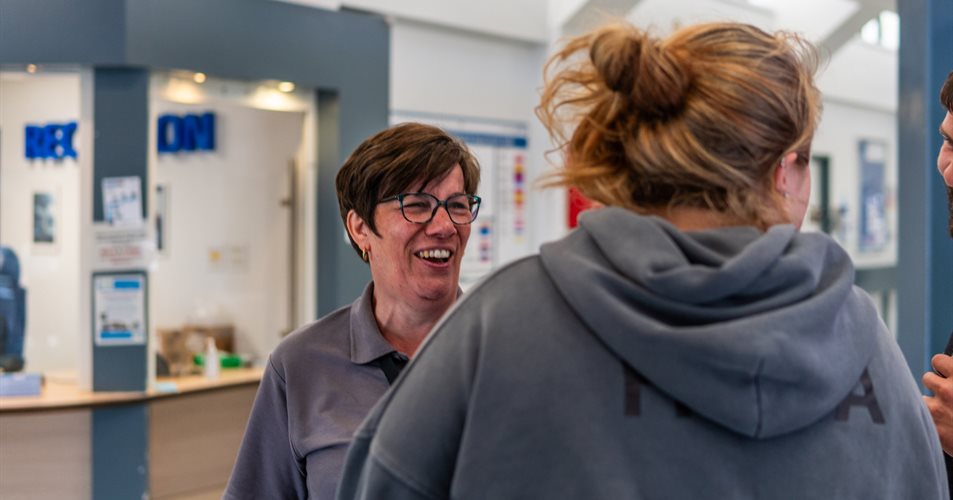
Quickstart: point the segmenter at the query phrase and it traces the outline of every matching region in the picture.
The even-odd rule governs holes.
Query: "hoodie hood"
[[[541,248],[543,266],[571,307],[610,350],[660,390],[705,418],[745,436],[765,439],[801,429],[829,414],[853,390],[872,355],[873,338],[881,325],[870,303],[853,287],[854,269],[844,249],[823,234],[799,234],[792,225],[779,225],[762,232],[752,227],[731,227],[685,233],[661,218],[641,216],[621,208],[606,208],[582,214],[579,228],[564,239]]]

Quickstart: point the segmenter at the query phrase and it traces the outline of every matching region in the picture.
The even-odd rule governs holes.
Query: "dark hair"
[[[813,46],[795,35],[781,32],[772,35],[750,25],[735,23],[711,23],[685,27],[662,39],[627,24],[613,24],[574,39],[551,58],[546,67],[546,81],[537,113],[565,157],[566,167],[549,177],[548,185],[573,186],[592,200],[645,213],[668,206],[695,206],[719,211],[740,221],[764,227],[786,220],[782,201],[773,186],[772,171],[784,155],[794,150],[806,159],[820,113],[820,97],[813,78],[818,58]]]
[[[946,80],[941,89],[940,96],[940,101],[946,108],[950,113],[953,113],[953,71],[948,76]]]
[[[378,132],[361,143],[347,159],[336,176],[336,188],[341,216],[346,228],[348,211],[352,210],[367,223],[371,230],[379,236],[374,219],[374,209],[381,199],[403,193],[414,185],[425,185],[444,176],[457,165],[461,167],[464,180],[464,189],[467,194],[476,194],[480,178],[479,163],[464,144],[437,127],[416,123],[403,123]],[[348,233],[351,243],[358,255],[363,253]]]
[[[952,239],[953,237],[953,186],[946,186],[947,195],[948,201],[948,222],[949,232]]]
[[[953,71],[948,76],[941,89],[940,94],[940,101],[949,113],[953,113]],[[948,201],[948,212],[949,210],[948,223],[950,235],[953,238],[953,186],[946,186]]]

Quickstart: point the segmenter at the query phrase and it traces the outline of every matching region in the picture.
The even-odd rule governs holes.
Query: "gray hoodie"
[[[338,499],[733,498],[827,498],[947,499],[939,440],[904,359],[866,294],[853,285],[853,267],[844,250],[821,234],[800,234],[791,226],[774,226],[764,233],[748,226],[684,233],[663,220],[609,207],[583,216],[579,230],[488,278],[460,302],[435,329],[416,358],[359,429],[349,453]]]

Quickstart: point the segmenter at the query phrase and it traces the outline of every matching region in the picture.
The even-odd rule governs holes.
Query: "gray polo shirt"
[[[339,480],[346,452],[355,430],[390,385],[378,363],[381,358],[389,355],[406,362],[407,356],[397,352],[382,336],[373,315],[372,282],[355,302],[297,330],[284,339],[271,355],[253,406],[246,431],[224,498],[229,499],[298,498],[332,499]]]

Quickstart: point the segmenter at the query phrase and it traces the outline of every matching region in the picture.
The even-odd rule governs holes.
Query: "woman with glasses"
[[[854,269],[846,252],[826,235],[799,233],[810,195],[810,146],[820,114],[820,95],[814,84],[815,50],[795,36],[731,22],[686,26],[662,38],[625,24],[605,27],[571,41],[552,60],[539,111],[566,162],[555,179],[606,206],[583,214],[576,231],[483,280],[441,321],[406,372],[355,433],[338,499],[927,499],[947,499],[939,440],[904,357],[866,294],[853,285]]]
[[[463,144],[437,128],[412,122],[391,127],[365,140],[351,155],[337,175],[336,184],[341,215],[355,253],[370,266],[372,280],[355,302],[297,330],[281,342],[269,359],[225,497],[229,499],[294,498],[333,499],[348,445],[356,428],[414,353],[428,332],[458,298],[460,265],[470,233],[470,225],[478,214],[481,199],[475,195],[481,173],[476,159]]]

